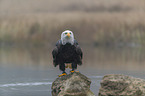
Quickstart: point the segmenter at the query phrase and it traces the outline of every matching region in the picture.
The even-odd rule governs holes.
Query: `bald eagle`
[[[77,69],[77,64],[80,65],[82,65],[82,60],[83,54],[81,49],[78,43],[74,38],[73,32],[69,30],[65,30],[67,31],[62,32],[61,37],[61,39],[57,41],[56,45],[52,52],[53,59],[53,63],[55,67],[58,65],[59,65],[59,69],[62,71],[62,74],[58,76],[61,76],[66,75],[65,68],[66,68],[65,64],[67,63],[71,63],[71,67],[72,69],[71,73],[72,72],[76,71],[74,70]]]

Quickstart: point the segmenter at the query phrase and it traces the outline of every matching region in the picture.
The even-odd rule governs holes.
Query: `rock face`
[[[104,76],[102,81],[101,82],[101,87],[99,91],[99,96],[145,96],[145,80],[137,78],[135,78],[123,75],[108,75]]]
[[[52,89],[52,96],[95,96],[90,90],[90,86],[91,82],[90,79],[78,72],[75,72],[68,75],[59,77],[53,82],[51,89]]]

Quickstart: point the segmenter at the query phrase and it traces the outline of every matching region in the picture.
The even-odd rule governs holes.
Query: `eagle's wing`
[[[82,60],[83,56],[83,53],[77,41],[75,40],[74,39],[74,44],[76,47],[76,51],[78,55],[79,55]]]
[[[62,43],[61,40],[58,40],[55,47],[52,52],[53,59],[53,63],[55,67],[58,65],[57,60],[56,62],[57,55],[59,51],[59,47],[60,47]]]

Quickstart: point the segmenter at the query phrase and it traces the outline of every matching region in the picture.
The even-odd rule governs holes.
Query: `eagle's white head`
[[[73,46],[74,42],[74,36],[72,31],[68,30],[65,30],[67,31],[62,32],[61,36],[62,44],[65,45],[67,43],[71,43]]]

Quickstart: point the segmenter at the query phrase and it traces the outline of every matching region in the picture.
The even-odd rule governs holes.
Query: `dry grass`
[[[96,44],[110,45],[115,44],[123,44],[132,43],[145,45],[145,17],[144,19],[145,14],[144,9],[145,11],[145,1],[143,0],[137,1],[139,0],[81,0],[60,0],[62,1],[47,0],[0,0],[0,42],[15,42],[20,44],[25,43],[43,44],[47,45],[49,43],[55,43],[59,37],[62,31],[66,29],[70,29],[70,30],[74,31],[76,38],[82,43],[87,43],[96,42]]]

